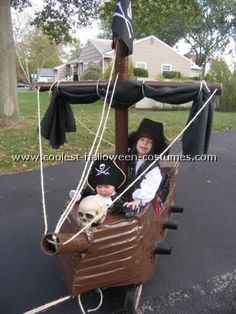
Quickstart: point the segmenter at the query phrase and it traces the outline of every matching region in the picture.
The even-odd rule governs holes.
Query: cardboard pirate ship
[[[177,229],[177,223],[170,219],[172,212],[182,212],[182,208],[175,205],[176,176],[178,171],[178,163],[166,162],[160,164],[162,175],[168,179],[168,184],[165,188],[164,204],[160,212],[156,211],[154,200],[147,205],[144,210],[129,219],[121,214],[108,213],[104,222],[100,225],[87,230],[67,244],[64,243],[78,232],[78,223],[76,217],[79,205],[75,204],[68,217],[63,224],[59,233],[50,233],[45,235],[41,244],[43,251],[49,255],[59,255],[62,271],[70,294],[76,296],[83,292],[97,288],[104,288],[118,286],[130,286],[133,292],[128,291],[126,303],[126,312],[135,312],[140,296],[137,289],[151,278],[160,254],[170,254],[171,246],[165,243],[167,229]],[[119,37],[116,41],[116,49],[115,72],[120,74],[116,88],[112,105],[115,109],[116,154],[126,154],[128,147],[128,108],[144,97],[148,97],[159,101],[177,105],[193,100],[189,121],[210,95],[211,90],[217,89],[217,93],[221,93],[221,86],[217,84],[208,86],[210,91],[205,87],[195,83],[184,84],[178,83],[128,81],[128,72],[127,42]],[[113,84],[109,85],[106,81],[86,81],[82,82],[63,82],[53,88],[51,102],[41,124],[43,136],[48,139],[50,144],[56,148],[63,144],[66,140],[66,133],[76,130],[71,104],[90,103],[104,97],[108,91],[108,101],[111,97]],[[208,149],[213,110],[213,106],[210,102],[198,118],[196,122],[188,128],[183,137],[183,153],[191,155],[206,153]],[[40,91],[49,90],[49,84],[40,84]],[[123,169],[126,170],[126,165],[122,164]]]

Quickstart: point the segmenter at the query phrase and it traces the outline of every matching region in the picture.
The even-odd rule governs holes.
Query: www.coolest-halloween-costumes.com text
[[[74,154],[68,154],[63,153],[59,154],[44,154],[42,157],[42,161],[47,162],[65,162],[84,161],[82,160],[89,161],[107,161],[105,160],[123,161],[127,162],[132,161],[137,161],[138,159],[137,155],[130,154],[122,155],[110,155],[106,154],[90,155],[86,152],[84,155]],[[196,155],[193,157],[190,155],[185,155],[181,154],[175,155],[172,154],[160,157],[159,155],[144,155],[142,158],[151,162],[155,160],[158,161],[185,162],[214,162],[218,161],[217,155],[206,154],[200,155]],[[23,154],[21,155],[11,155],[12,160],[15,162],[40,162],[40,155],[36,154]]]

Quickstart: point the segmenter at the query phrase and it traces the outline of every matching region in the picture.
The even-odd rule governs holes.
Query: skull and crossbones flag
[[[132,18],[131,1],[129,0],[117,0],[116,10],[113,16],[112,28],[113,36],[113,42],[115,38],[120,38],[124,43],[127,48],[127,52],[126,55],[128,55],[132,54],[133,50],[133,32],[132,23],[131,25]]]

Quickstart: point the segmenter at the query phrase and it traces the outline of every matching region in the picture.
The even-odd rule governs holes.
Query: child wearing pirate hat
[[[101,197],[106,201],[107,205],[110,205],[117,196],[117,193],[126,182],[126,176],[122,169],[112,160],[108,158],[100,159],[94,162],[89,175],[88,180],[88,185],[82,192],[82,198],[83,198],[89,195],[93,195],[97,194]],[[122,208],[124,201],[123,199],[119,200],[119,198],[112,206],[111,210],[116,211],[120,206],[122,210]],[[72,199],[76,191],[73,190],[69,192]],[[81,197],[80,195],[77,199],[78,202]]]
[[[109,160],[99,160],[95,161],[91,170],[88,180],[88,185],[93,191],[107,199],[107,204],[111,203],[114,198],[116,194],[121,188],[124,184],[126,180],[126,176],[122,169],[112,160],[108,159]]]
[[[129,164],[128,178],[129,184],[143,172],[153,161],[156,155],[160,155],[164,150],[167,146],[166,140],[164,135],[163,124],[149,119],[144,118],[136,132],[131,133],[128,140],[128,144],[131,149],[131,153],[136,155],[137,158]],[[123,205],[133,210],[134,209],[149,202],[154,198],[162,180],[161,172],[157,163],[156,163],[140,178],[131,188],[128,192],[127,198],[130,200]]]

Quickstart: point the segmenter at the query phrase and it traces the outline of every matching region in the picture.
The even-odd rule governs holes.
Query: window
[[[97,61],[93,61],[93,64],[99,66],[100,66],[100,61],[99,60]]]
[[[146,69],[147,67],[146,63],[144,62],[136,62],[135,65],[136,68],[141,68]]]
[[[170,64],[162,64],[162,71],[160,72],[167,71],[172,71],[172,65]]]

